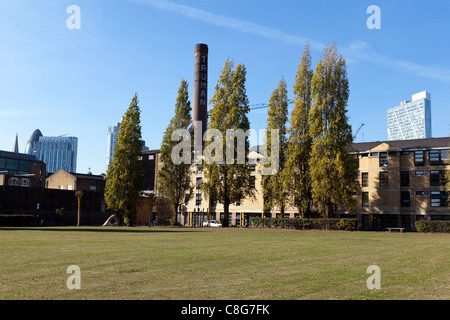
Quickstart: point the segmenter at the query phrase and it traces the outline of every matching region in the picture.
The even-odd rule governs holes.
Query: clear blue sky
[[[194,67],[194,48],[196,43],[206,43],[209,47],[209,99],[227,57],[247,66],[247,93],[251,104],[267,103],[279,80],[284,76],[292,98],[292,86],[306,39],[312,43],[313,67],[318,62],[324,45],[335,41],[340,52],[347,61],[350,86],[348,113],[353,130],[366,123],[355,141],[387,140],[386,117],[387,109],[411,98],[412,94],[425,90],[432,94],[432,137],[448,136],[450,129],[450,1],[406,1],[324,0],[320,1],[214,0],[171,1],[159,0],[39,0],[2,0],[0,6],[0,150],[12,151],[15,134],[19,133],[19,146],[22,153],[32,132],[38,127],[45,136],[70,135],[79,138],[77,172],[86,173],[89,166],[94,174],[105,172],[107,127],[120,120],[135,93],[139,95],[143,138],[151,149],[159,148],[163,133],[172,116],[178,88],[182,77],[189,82],[191,99]],[[365,24],[370,15],[365,11],[373,3],[381,8],[381,29],[369,30]],[[66,11],[71,4],[79,5],[81,15],[81,29],[69,30],[65,24],[70,15]],[[249,115],[252,129],[264,129],[268,110],[253,110]]]

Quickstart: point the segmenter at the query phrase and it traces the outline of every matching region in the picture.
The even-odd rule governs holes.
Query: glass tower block
[[[402,101],[400,105],[389,109],[387,113],[387,126],[388,140],[399,140],[418,139],[431,138],[431,96],[427,91],[423,91],[412,96],[412,101]]]

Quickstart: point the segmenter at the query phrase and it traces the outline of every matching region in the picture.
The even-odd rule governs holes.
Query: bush
[[[269,227],[282,228],[309,229],[334,230],[348,230],[352,231],[357,229],[357,219],[348,219],[326,218],[303,219],[299,218],[269,218],[251,217],[252,225],[259,228],[262,227],[271,228]]]
[[[434,221],[420,220],[415,222],[415,226],[417,231],[419,232],[430,233],[450,233],[450,221]]]
[[[346,218],[348,219],[340,219],[340,220],[337,224],[338,229],[341,230],[353,231],[357,229],[358,222],[357,219],[350,219]]]

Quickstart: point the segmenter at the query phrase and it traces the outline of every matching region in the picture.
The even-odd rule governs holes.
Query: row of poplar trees
[[[287,207],[296,207],[301,217],[307,217],[316,212],[327,217],[331,217],[340,205],[352,210],[355,204],[352,196],[359,186],[357,181],[358,171],[358,163],[350,152],[352,133],[347,114],[347,103],[349,95],[349,86],[345,61],[334,44],[325,47],[321,58],[313,71],[311,64],[310,44],[306,43],[296,76],[293,91],[294,97],[290,101],[285,80],[281,80],[270,98],[267,125],[266,141],[271,141],[271,129],[279,129],[279,169],[276,174],[263,176],[262,185],[265,212],[275,211],[283,213]],[[188,83],[183,79],[178,93],[174,116],[166,130],[161,147],[161,156],[164,164],[157,177],[158,197],[172,204],[174,213],[178,214],[183,206],[193,195],[195,181],[190,181],[191,173],[191,164],[175,165],[171,160],[171,149],[180,142],[171,140],[172,132],[177,129],[191,129],[191,107],[188,95]],[[214,94],[209,103],[210,107],[208,129],[219,129],[222,133],[222,150],[226,150],[226,129],[251,129],[247,114],[250,110],[245,87],[246,77],[246,67],[241,63],[235,67],[232,60],[227,59],[215,88]],[[224,205],[224,226],[228,226],[229,205],[238,201],[255,196],[255,190],[250,188],[251,171],[248,163],[237,164],[237,143],[235,143],[235,163],[230,164],[229,158],[223,163],[202,164],[203,176],[201,191],[208,201],[216,201]],[[205,144],[205,148],[218,141],[212,136]],[[263,148],[270,159],[271,149],[267,142]],[[246,137],[245,156],[247,160],[249,149],[249,141]],[[292,102],[294,106],[289,120],[288,105]]]
[[[346,109],[349,95],[349,86],[345,61],[334,44],[325,47],[321,58],[313,71],[311,64],[310,44],[306,43],[293,86],[293,99],[289,100],[286,81],[282,78],[269,101],[266,141],[271,141],[271,130],[279,129],[279,169],[276,174],[263,176],[262,185],[265,212],[275,211],[283,213],[287,207],[296,207],[301,217],[309,217],[313,211],[330,218],[340,205],[352,210],[355,204],[352,195],[357,190],[358,162],[350,152],[352,136]],[[136,211],[136,207],[143,185],[142,165],[138,159],[141,149],[141,137],[140,114],[137,95],[135,95],[122,121],[113,161],[108,170],[105,199],[110,209],[124,211],[127,222]],[[175,107],[175,114],[164,133],[160,150],[163,167],[158,171],[156,185],[158,199],[172,205],[175,218],[183,206],[193,196],[196,181],[191,181],[192,164],[188,163],[175,164],[172,160],[172,150],[180,141],[172,141],[172,133],[178,129],[188,129],[192,137],[191,108],[188,92],[188,82],[181,80]],[[222,132],[222,137],[211,137],[205,143],[205,147],[222,144],[222,148],[215,148],[212,154],[226,150],[226,129],[251,129],[247,115],[250,110],[245,86],[246,78],[246,69],[244,64],[235,65],[229,58],[225,63],[215,88],[214,94],[209,103],[210,107],[208,129],[216,129]],[[228,158],[222,163],[202,163],[203,175],[201,191],[209,201],[216,201],[224,205],[224,226],[228,225],[229,208],[230,204],[255,196],[255,190],[250,187],[251,170],[248,161],[244,164],[237,163],[238,150],[235,142],[234,164]],[[246,136],[245,147],[245,159],[248,159],[249,141]],[[272,151],[267,142],[263,148],[269,158]],[[288,106],[291,102],[294,106],[289,119]],[[192,148],[182,152],[193,152]]]
[[[349,95],[349,82],[347,77],[345,60],[339,55],[335,44],[325,47],[321,58],[313,72],[311,65],[310,45],[306,43],[293,86],[294,97],[292,101],[294,105],[289,122],[290,126],[286,126],[288,118],[288,102],[286,83],[283,78],[272,94],[269,104],[269,116],[267,124],[268,133],[273,129],[280,128],[280,170],[274,176],[263,176],[264,210],[271,210],[275,206],[282,214],[287,206],[296,207],[301,217],[308,217],[315,211],[326,217],[331,217],[339,206],[344,206],[350,211],[354,209],[355,202],[352,196],[359,186],[358,179],[358,161],[351,153],[352,133],[347,114],[347,103]]]

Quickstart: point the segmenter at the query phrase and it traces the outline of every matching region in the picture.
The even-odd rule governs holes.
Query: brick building
[[[450,209],[447,202],[448,196],[444,183],[445,170],[450,170],[450,165],[446,162],[450,147],[450,137],[391,141],[382,141],[352,144],[353,153],[359,160],[359,180],[361,188],[354,196],[357,203],[356,212],[348,212],[344,207],[336,211],[336,217],[358,217],[359,228],[365,230],[385,230],[389,227],[403,227],[407,230],[414,230],[415,221],[420,219],[435,220],[450,220]],[[274,208],[269,212],[264,212],[263,207],[261,180],[262,176],[260,172],[262,166],[258,160],[259,154],[254,151],[249,153],[249,159],[254,159],[255,164],[251,166],[251,188],[255,188],[255,199],[244,199],[239,203],[230,204],[230,213],[228,219],[230,225],[241,226],[250,222],[252,216],[265,217],[281,217],[280,211]],[[209,212],[212,219],[223,221],[223,204],[212,202],[210,208],[208,201],[200,190],[203,174],[200,167],[192,165],[192,178],[197,184],[193,199],[189,200],[181,217],[182,224],[189,225],[198,225],[205,221]],[[284,217],[293,218],[298,216],[297,208],[289,207],[284,209]]]
[[[46,188],[53,189],[67,190],[86,191],[94,191],[103,193],[105,188],[106,181],[104,175],[99,175],[75,173],[70,173],[63,169],[61,169],[56,172],[49,175],[46,179]]]

